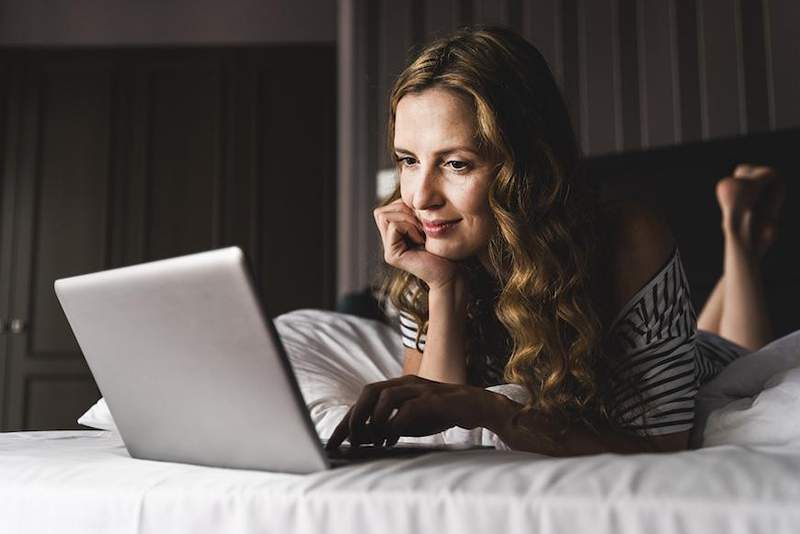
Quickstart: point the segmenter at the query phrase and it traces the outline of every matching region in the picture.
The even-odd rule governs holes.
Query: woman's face
[[[490,184],[496,174],[495,163],[480,154],[476,141],[477,124],[475,114],[467,98],[451,90],[440,88],[431,88],[418,93],[407,94],[398,102],[395,120],[394,145],[395,156],[399,162],[401,198],[414,212],[423,225],[426,236],[425,249],[433,254],[456,261],[475,256],[483,259],[495,225],[488,203],[488,192]]]

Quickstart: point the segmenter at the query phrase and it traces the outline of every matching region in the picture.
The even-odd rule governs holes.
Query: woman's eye
[[[413,157],[408,156],[406,157],[396,157],[397,161],[404,166],[408,166],[413,165],[417,162],[416,161]]]
[[[464,161],[455,160],[451,160],[446,163],[446,165],[449,165],[452,169],[457,171],[461,171],[465,170],[468,166],[468,163]]]

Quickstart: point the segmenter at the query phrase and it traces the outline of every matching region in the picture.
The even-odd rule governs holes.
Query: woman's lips
[[[426,236],[433,237],[439,237],[444,235],[450,231],[460,220],[444,221],[439,221],[427,222],[423,221],[423,226]]]

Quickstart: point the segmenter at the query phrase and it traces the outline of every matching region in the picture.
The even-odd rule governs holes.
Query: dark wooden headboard
[[[715,195],[716,181],[731,174],[736,163],[766,164],[777,168],[786,181],[787,193],[778,240],[764,258],[763,267],[768,305],[775,335],[780,336],[800,328],[800,313],[796,310],[800,302],[800,188],[797,181],[800,176],[800,128],[730,139],[684,145],[676,147],[590,158],[585,163],[588,174],[600,182],[605,191],[612,195],[624,194],[658,207],[668,220],[679,246],[691,287],[693,301],[698,314],[722,271],[723,240],[720,228],[720,214]]]

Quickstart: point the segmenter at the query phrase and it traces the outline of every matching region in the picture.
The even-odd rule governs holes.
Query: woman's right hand
[[[421,223],[411,208],[406,205],[400,198],[391,203],[374,210],[374,217],[382,238],[385,261],[392,266],[410,273],[428,284],[430,288],[443,287],[454,280],[458,271],[458,266],[457,262],[432,254],[425,249],[426,237]]]

